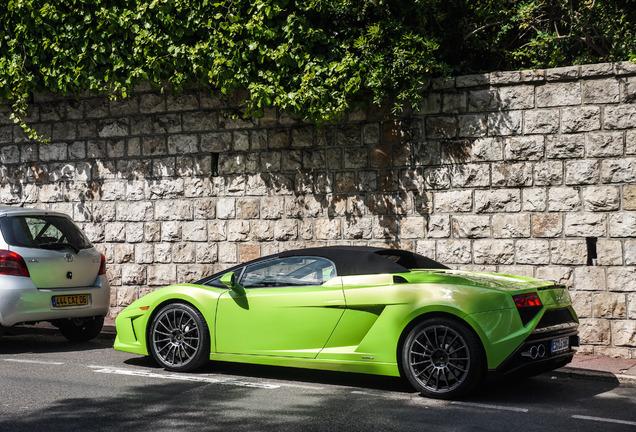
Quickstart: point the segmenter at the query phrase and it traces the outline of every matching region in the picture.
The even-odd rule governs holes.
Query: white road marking
[[[529,410],[525,408],[510,407],[506,406],[495,405],[476,403],[456,401],[450,403],[453,405],[457,405],[470,407],[483,408],[497,410],[501,410],[519,412],[528,412]]]
[[[380,392],[357,391],[353,391],[350,393],[355,394],[357,394],[367,396],[381,397],[382,398],[400,400],[410,400],[412,396],[408,395],[403,395],[390,393]]]
[[[53,365],[61,365],[65,364],[63,362],[43,361],[36,360],[16,359],[4,359],[2,360],[6,362],[25,363],[32,364]]]
[[[169,373],[163,374],[143,371],[124,369],[119,369],[104,367],[93,367],[95,372],[119,375],[138,376],[143,377],[173,380],[219,384],[246,387],[269,389],[273,389],[280,388],[280,385],[268,383],[249,382],[230,379],[215,378],[211,377]]]
[[[585,416],[577,415],[573,415],[572,418],[576,419],[593,421],[611,423],[630,425],[636,426],[636,422],[632,421],[627,421],[623,420],[613,419],[597,417]]]
[[[282,387],[288,387],[304,389],[313,390],[322,390],[325,388],[323,387],[306,385],[298,384],[282,383],[278,383],[275,385]]]

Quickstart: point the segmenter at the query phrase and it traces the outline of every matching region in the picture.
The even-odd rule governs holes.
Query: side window
[[[239,282],[242,285],[246,288],[282,287],[301,286],[311,286],[322,285],[323,283],[336,276],[336,271],[335,266],[330,260],[319,257],[285,257],[259,263],[246,267]]]

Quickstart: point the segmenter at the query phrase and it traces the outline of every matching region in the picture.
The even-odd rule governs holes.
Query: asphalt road
[[[606,380],[593,380],[548,374],[520,381],[497,382],[466,400],[456,402],[432,400],[421,397],[399,379],[373,376],[211,362],[203,372],[192,374],[173,374],[160,369],[149,359],[112,350],[112,340],[100,339],[84,344],[70,343],[58,335],[26,334],[4,335],[0,343],[0,431],[205,431],[408,431],[412,430],[513,431],[573,430],[580,431],[636,431],[636,387]]]

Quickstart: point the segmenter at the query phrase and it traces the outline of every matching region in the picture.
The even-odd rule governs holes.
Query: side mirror
[[[220,280],[222,283],[233,291],[238,295],[245,296],[246,292],[244,287],[236,282],[236,277],[234,272],[229,272],[222,276]]]

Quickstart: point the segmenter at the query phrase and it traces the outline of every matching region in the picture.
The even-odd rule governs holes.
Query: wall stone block
[[[583,206],[586,211],[601,211],[618,210],[620,205],[620,189],[616,186],[591,186],[582,189]]]
[[[492,234],[493,238],[526,238],[530,237],[531,231],[531,218],[529,214],[496,214],[492,216]]]
[[[606,133],[602,132],[600,133],[591,133],[586,135],[586,155],[589,157],[606,157],[621,156],[623,152],[623,132],[614,132]]]
[[[607,229],[607,217],[605,214],[593,213],[570,213],[565,215],[565,227],[564,232],[567,237],[602,237],[606,235]]]
[[[590,266],[586,266],[584,267],[578,267],[574,269],[574,288],[578,291],[590,291],[603,292],[607,290],[605,271],[604,267]]]
[[[499,98],[500,102],[499,107],[506,110],[530,109],[535,107],[535,89],[533,85],[524,85],[520,86],[512,86],[502,87],[498,89]]]
[[[514,245],[513,241],[507,240],[475,240],[473,244],[473,250],[474,262],[477,264],[514,264]]]
[[[492,186],[503,187],[531,186],[533,179],[533,165],[529,163],[502,163],[492,164]]]
[[[565,212],[578,210],[581,206],[581,200],[579,190],[572,187],[557,187],[548,189],[548,211],[561,211]]]
[[[626,300],[625,294],[604,293],[594,294],[593,303],[593,316],[596,318],[607,318],[618,319],[627,317]]]
[[[277,220],[274,224],[274,236],[275,240],[279,241],[296,240],[298,236],[298,222],[295,220]]]
[[[152,265],[147,267],[147,271],[148,285],[153,286],[165,286],[174,284],[177,282],[176,275],[176,265],[163,264],[165,265]]]
[[[636,273],[636,267],[611,267],[607,269],[607,283],[609,291],[613,291],[636,292],[636,279],[634,276]]]
[[[425,126],[426,136],[429,139],[448,139],[457,137],[458,133],[458,122],[456,117],[448,116],[437,116],[435,117],[427,117]]]
[[[481,137],[486,129],[487,127],[487,116],[484,114],[470,114],[468,115],[462,115],[458,117],[458,136],[463,138],[468,137]]]
[[[536,189],[524,189],[522,192],[522,210],[530,212],[544,212],[547,207],[547,191],[544,189],[534,188]]]
[[[586,264],[587,258],[587,250],[585,241],[577,240],[552,240],[551,245],[551,260],[552,264],[565,265],[582,265]]]
[[[439,240],[436,245],[437,255],[436,259],[441,262],[447,264],[467,264],[471,262],[472,253],[471,240]]]
[[[568,108],[564,108],[562,112],[561,121],[561,129],[562,133],[574,133],[578,132],[599,130],[601,126],[601,111],[599,107],[583,106],[584,107]]]
[[[504,113],[500,112],[493,113],[489,113],[487,121],[488,133],[489,136],[504,136],[520,134],[522,132],[523,116],[522,111],[509,111]]]
[[[506,160],[512,160],[516,161],[523,160],[538,160],[543,158],[545,149],[544,137],[540,135],[529,135],[531,136],[513,137],[507,138],[505,142],[505,156]]]
[[[530,264],[534,265],[549,264],[550,258],[550,246],[548,240],[520,240],[516,242],[515,249],[516,264]]]
[[[609,230],[610,236],[615,237],[636,237],[636,212],[623,212],[619,213],[610,215],[609,220]]]
[[[478,138],[471,143],[471,152],[472,160],[480,162],[483,161],[499,161],[503,160],[503,148],[504,138],[498,137],[493,138]]]
[[[485,238],[491,236],[491,227],[490,216],[462,215],[452,217],[452,226],[453,236],[457,238]]]
[[[560,115],[559,109],[543,109],[541,110],[534,110],[524,111],[524,134],[530,135],[535,134],[552,134],[557,133],[559,129]]]
[[[167,222],[161,222],[161,241],[166,242],[174,242],[182,240],[182,224],[177,221],[171,221]]]
[[[551,107],[573,105],[579,105],[582,101],[582,94],[580,86],[578,83],[554,82],[556,83],[549,83],[536,87],[536,101],[537,107]]]
[[[626,182],[624,183],[636,182],[636,158],[626,158],[619,160],[614,160],[608,159],[602,160],[601,167],[601,181],[605,183],[619,183]]]
[[[572,301],[572,305],[579,318],[592,318],[592,298],[593,294],[588,292],[572,291],[570,293]]]
[[[552,159],[567,159],[580,158],[584,157],[585,151],[585,136],[581,134],[571,135],[549,136],[546,139],[546,157]]]
[[[428,221],[427,230],[429,238],[446,238],[450,237],[451,228],[450,217],[446,215],[434,215],[434,214],[429,217]]]
[[[565,184],[570,185],[597,184],[600,176],[600,163],[596,160],[577,160],[573,161],[565,161],[565,170],[566,174],[565,179]]]
[[[634,124],[636,124],[636,107],[633,103],[628,105],[608,106],[604,108],[604,120],[603,125],[604,129],[626,129],[633,128]]]
[[[449,191],[447,192],[438,192],[434,194],[434,207],[436,212],[468,212],[472,210],[473,202],[472,191]]]
[[[612,322],[613,338],[614,344],[618,346],[627,346],[631,347],[636,346],[636,322],[632,321],[620,320],[622,321],[618,321]]]
[[[500,190],[475,190],[475,212],[478,213],[503,212],[516,212],[521,209],[520,190],[511,189],[509,190],[504,189]]]
[[[592,104],[601,103],[618,103],[620,95],[619,88],[619,82],[614,78],[604,79],[588,80],[582,81],[583,103],[588,103]]]
[[[597,345],[609,345],[611,341],[611,329],[609,321],[600,319],[580,319],[579,334],[580,338],[585,341],[586,344]]]
[[[536,277],[540,279],[555,281],[556,283],[565,285],[569,288],[571,288],[573,284],[573,272],[572,267],[560,266],[542,266],[536,269]]]
[[[597,247],[598,265],[607,266],[618,266],[623,265],[622,244],[620,240],[615,240],[599,239],[597,243]]]
[[[488,165],[478,164],[467,164],[460,166],[451,168],[451,186],[458,188],[481,187],[486,187],[490,185],[490,174]]]
[[[624,247],[625,265],[632,265],[630,266],[636,265],[636,240],[631,239],[625,240]]]
[[[534,181],[536,186],[559,185],[563,185],[563,162],[559,161],[547,161],[545,162],[538,162],[534,164]]]
[[[208,233],[208,241],[225,241],[227,238],[227,220],[210,220],[207,227]]]

